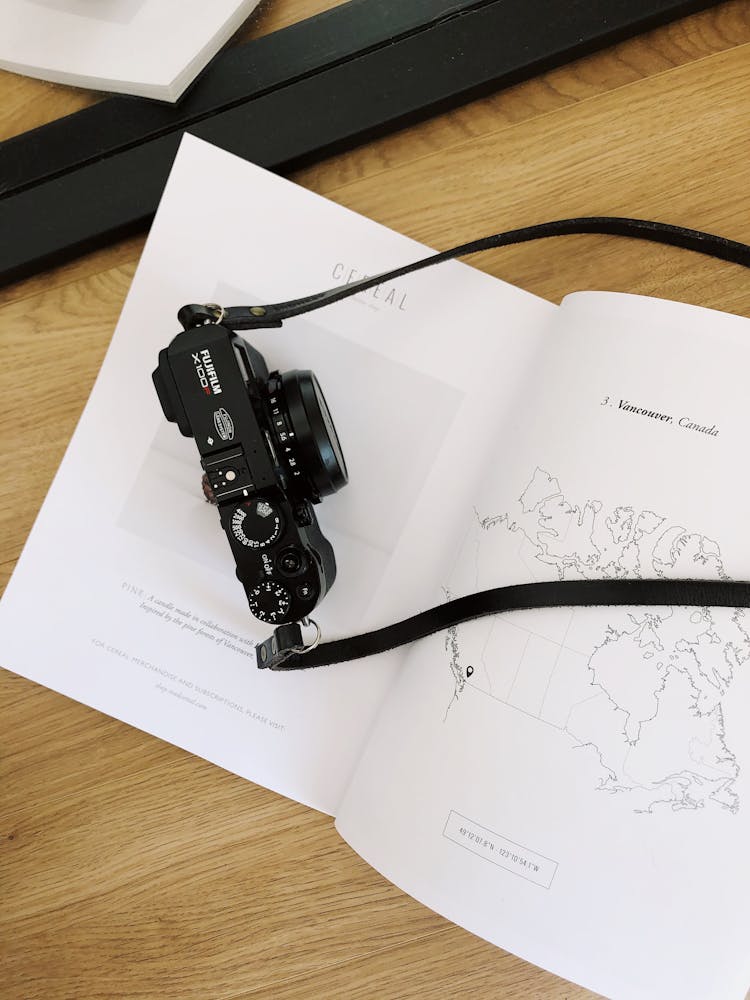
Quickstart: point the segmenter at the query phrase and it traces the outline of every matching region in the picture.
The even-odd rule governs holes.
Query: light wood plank
[[[750,43],[559,110],[429,154],[379,174],[325,191],[332,199],[428,244],[442,248],[503,229],[551,219],[594,214],[636,216],[704,229],[738,240],[750,240],[750,142],[745,124],[750,116],[750,89],[747,85]],[[604,288],[659,295],[746,314],[749,309],[750,278],[745,270],[695,255],[615,238],[577,237],[494,252],[475,261],[481,268],[553,300],[579,288]]]
[[[472,102],[419,124],[297,172],[294,177],[302,185],[316,190],[353,181],[389,170],[420,155],[441,151],[450,146],[496,132],[501,128],[549,113],[671,69],[735,47],[750,41],[750,5],[743,0],[734,0],[688,18],[679,20],[510,88]]]
[[[560,979],[480,940],[452,925],[440,931],[344,964],[318,971],[304,978],[297,978],[240,994],[232,1000],[308,1000],[312,997],[339,998],[343,1000],[401,1000],[406,997],[416,1000],[432,1000],[436,997],[477,999],[500,997],[504,1000],[526,1000],[543,997],[547,1000],[595,1000],[598,995]]]

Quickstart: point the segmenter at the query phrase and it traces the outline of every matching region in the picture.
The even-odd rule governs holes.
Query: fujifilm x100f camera
[[[269,372],[263,356],[236,333],[207,318],[178,335],[161,353],[153,379],[165,417],[176,424],[183,435],[195,438],[204,472],[203,487],[207,498],[216,505],[236,563],[236,574],[244,587],[251,612],[258,620],[275,625],[304,620],[332,586],[337,571],[332,547],[320,530],[313,504],[347,484],[345,459],[319,383],[312,371]]]

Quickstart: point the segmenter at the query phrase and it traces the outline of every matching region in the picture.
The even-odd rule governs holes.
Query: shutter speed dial
[[[292,604],[292,597],[290,591],[283,585],[270,580],[266,580],[248,592],[248,601],[251,612],[261,621],[274,624],[286,621]]]
[[[282,533],[283,527],[283,520],[280,510],[276,506],[265,499],[253,499],[239,505],[232,516],[231,523],[231,529],[235,538],[243,545],[256,550],[265,548],[278,540]]]

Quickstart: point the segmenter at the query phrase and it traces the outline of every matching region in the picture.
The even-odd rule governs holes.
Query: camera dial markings
[[[264,499],[256,499],[239,505],[232,516],[231,523],[232,531],[235,537],[241,544],[253,549],[262,549],[278,540],[282,532],[283,526],[283,521],[281,513],[278,508]]]
[[[292,600],[291,594],[285,586],[268,579],[248,592],[248,601],[251,612],[261,621],[272,623],[281,622],[287,617],[291,608]]]

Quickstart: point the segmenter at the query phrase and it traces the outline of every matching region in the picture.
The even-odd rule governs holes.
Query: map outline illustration
[[[537,632],[518,613],[482,619],[482,635],[468,656],[460,625],[447,629],[445,647],[454,687],[443,718],[460,699],[467,686],[568,735],[573,748],[594,754],[600,772],[596,790],[625,799],[636,813],[653,814],[657,809],[690,810],[713,808],[736,814],[741,806],[737,786],[741,768],[726,730],[723,701],[738,671],[750,658],[750,624],[744,609],[661,607],[606,608],[607,620],[597,641],[582,650],[567,641],[578,615],[590,609],[568,609],[563,633],[552,636]],[[655,576],[727,579],[718,543],[652,510],[624,506],[608,507],[599,500],[570,503],[553,475],[537,466],[511,511],[483,516],[478,510],[466,544],[474,546],[477,585],[481,586],[480,558],[489,559],[484,550],[492,536],[518,541],[518,555],[535,578],[582,579]]]

